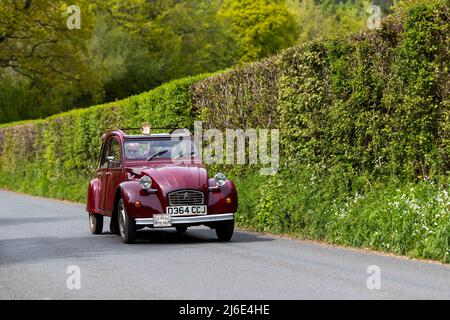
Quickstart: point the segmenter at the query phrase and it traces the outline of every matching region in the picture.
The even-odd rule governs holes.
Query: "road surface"
[[[68,203],[0,191],[0,299],[450,299],[450,266],[416,261],[355,250],[338,248],[314,243],[270,237],[255,233],[237,231],[230,243],[217,242],[214,230],[201,227],[192,228],[184,235],[171,230],[140,230],[137,244],[130,245],[123,244],[118,236],[107,233],[109,219],[105,220],[104,235],[92,235],[89,230],[87,216],[82,205]],[[367,274],[368,270],[380,270],[380,278],[374,278],[378,273]],[[372,288],[379,283],[375,279],[380,279],[380,289]],[[370,276],[369,287],[366,282]]]

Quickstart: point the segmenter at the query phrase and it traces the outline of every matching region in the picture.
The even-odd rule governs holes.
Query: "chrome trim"
[[[169,206],[184,206],[201,205],[205,205],[205,195],[202,191],[194,189],[179,189],[181,190],[176,190],[169,193],[168,192],[167,199],[168,197]],[[194,200],[189,200],[185,201],[184,199],[172,199],[172,197],[177,197],[179,193],[180,195],[187,194],[185,193],[189,193],[192,195],[201,195],[201,203],[197,203],[196,199],[194,197]],[[178,201],[179,203],[174,203]],[[191,202],[186,202],[189,201]]]
[[[233,220],[234,218],[234,213],[227,213],[223,214],[216,214],[200,216],[171,216],[172,221],[172,225],[182,224],[197,223],[203,223],[220,221]],[[153,218],[135,218],[136,225],[153,225]]]
[[[215,185],[217,186],[209,187],[208,188],[208,189],[210,192],[218,190],[220,190],[219,186]]]

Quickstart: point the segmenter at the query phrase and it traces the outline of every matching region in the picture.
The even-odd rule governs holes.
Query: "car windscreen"
[[[125,157],[129,160],[144,160],[149,158],[154,159],[173,159],[187,157],[196,156],[197,152],[194,144],[191,139],[181,138],[167,138],[165,139],[140,139],[126,140],[124,143],[124,151]]]

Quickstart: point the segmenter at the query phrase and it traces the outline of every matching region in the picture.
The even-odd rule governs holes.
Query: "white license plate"
[[[168,214],[154,214],[153,217],[153,227],[168,227],[172,226],[171,220],[171,216]]]
[[[173,216],[180,216],[199,215],[206,215],[207,213],[207,206],[205,205],[198,205],[196,206],[172,206],[166,207],[166,213]]]

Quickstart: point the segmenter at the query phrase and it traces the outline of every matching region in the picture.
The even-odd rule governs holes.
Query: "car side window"
[[[114,160],[111,162],[110,167],[111,168],[120,168],[122,163],[122,157],[121,152],[120,145],[117,139],[114,139],[111,141],[110,156],[114,157]]]
[[[108,167],[108,160],[107,158],[109,154],[110,148],[110,140],[108,140],[105,144],[103,149],[102,152],[100,163],[100,169],[107,169]]]

